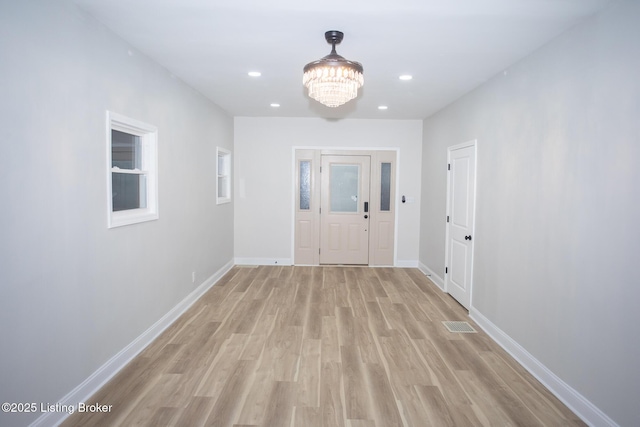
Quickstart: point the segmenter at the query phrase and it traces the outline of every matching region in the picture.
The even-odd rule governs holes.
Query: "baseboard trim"
[[[613,420],[578,392],[562,380],[508,335],[499,328],[472,306],[469,312],[470,317],[497,343],[558,398],[587,424],[593,427],[620,427]]]
[[[421,262],[419,262],[418,268],[427,276],[428,276],[431,281],[442,290],[444,291],[444,280],[439,276],[431,270],[431,269]]]
[[[200,285],[184,299],[148,329],[108,361],[84,381],[60,400],[59,404],[77,408],[78,403],[85,402],[113,377],[175,321],[234,266],[234,262],[230,261],[221,268]],[[66,412],[47,412],[31,423],[30,427],[49,426],[59,426],[70,414]]]
[[[279,265],[290,266],[294,264],[291,258],[234,258],[235,265]]]
[[[235,265],[279,265],[290,266],[294,265],[292,258],[239,258],[234,258]],[[405,268],[418,268],[418,261],[412,260],[397,260],[394,267]],[[378,267],[378,266],[371,266],[374,267]],[[379,266],[382,267],[386,266]]]

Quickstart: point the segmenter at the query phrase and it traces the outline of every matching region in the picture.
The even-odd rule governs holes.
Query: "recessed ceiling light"
[[[388,108],[389,107],[385,105],[382,105],[378,106],[378,109],[381,110],[387,110]]]
[[[280,107],[280,104],[276,103],[271,103],[270,106],[274,108]]]
[[[400,75],[399,78],[400,80],[409,81],[407,80],[412,80],[413,77],[410,75]]]
[[[252,71],[248,72],[248,75],[252,77],[259,77],[261,76],[261,72],[255,71]]]

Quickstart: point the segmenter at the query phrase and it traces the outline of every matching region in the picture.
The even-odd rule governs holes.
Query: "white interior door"
[[[360,156],[322,155],[321,179],[320,242],[320,264],[362,264],[367,265],[369,261],[369,216],[370,156]]]
[[[464,307],[469,308],[471,296],[472,273],[473,263],[473,235],[475,208],[475,156],[476,148],[474,143],[449,148],[448,181],[447,250],[446,256],[445,289],[450,294]]]

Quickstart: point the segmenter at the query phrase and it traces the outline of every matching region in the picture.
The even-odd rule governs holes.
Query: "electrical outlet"
[[[196,273],[194,272],[192,272],[192,283],[195,283],[196,277]]]

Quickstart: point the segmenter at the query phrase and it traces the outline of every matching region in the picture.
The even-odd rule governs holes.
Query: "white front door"
[[[450,294],[462,305],[466,308],[470,306],[473,260],[473,250],[474,242],[473,237],[475,206],[475,154],[476,150],[475,141],[449,148],[448,153],[449,160],[448,167],[447,245],[445,279],[445,289]]]
[[[367,265],[369,261],[369,232],[370,156],[358,155],[322,155],[321,168],[320,252],[320,264],[360,264]]]

